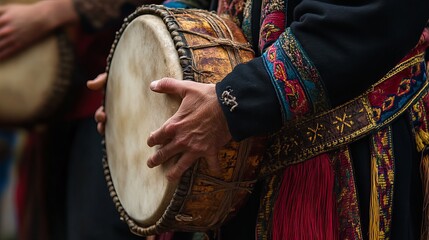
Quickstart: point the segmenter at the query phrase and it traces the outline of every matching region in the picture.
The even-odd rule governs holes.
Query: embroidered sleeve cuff
[[[289,121],[327,110],[329,105],[322,81],[316,68],[308,58],[298,42],[295,38],[290,29],[287,29],[266,51],[262,57],[265,69],[274,87],[281,106],[282,120],[283,124]]]
[[[216,89],[217,95],[221,106],[226,117],[231,134],[235,140],[239,141],[251,136],[255,136],[270,133],[278,130],[281,126],[281,122],[280,105],[277,99],[275,91],[264,68],[261,58],[256,58],[248,63],[239,65],[222,81],[216,84]]]

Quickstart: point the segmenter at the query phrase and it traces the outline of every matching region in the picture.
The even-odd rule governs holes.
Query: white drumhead
[[[60,58],[58,43],[56,37],[50,37],[37,43],[29,48],[6,60],[0,62],[0,115],[1,119],[10,122],[26,120],[33,117],[40,111],[52,90],[58,77]]]
[[[147,159],[155,152],[155,148],[149,148],[146,143],[150,133],[158,128],[177,111],[180,101],[163,94],[158,94],[151,91],[148,86],[152,81],[165,77],[183,79],[181,67],[179,63],[179,59],[169,32],[161,19],[152,15],[143,15],[133,20],[124,31],[117,45],[111,62],[106,93],[106,109],[107,119],[105,136],[108,162],[114,187],[122,205],[130,217],[141,224],[149,226],[155,224],[160,218],[167,207],[171,199],[177,184],[168,182],[165,176],[170,163],[151,169],[147,168]]]

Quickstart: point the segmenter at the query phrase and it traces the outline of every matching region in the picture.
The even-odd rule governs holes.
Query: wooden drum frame
[[[161,29],[170,39],[170,43],[160,43],[155,50],[161,47],[173,52],[162,53],[159,58],[162,65],[170,62],[170,57],[174,57],[180,72],[171,74],[171,67],[165,66],[167,72],[162,76],[205,83],[215,83],[223,79],[237,64],[249,61],[254,58],[254,54],[241,31],[232,21],[221,18],[213,13],[201,10],[188,10],[170,9],[157,5],[141,6],[125,20],[123,26],[118,32],[110,53],[107,66],[108,78],[105,91],[105,110],[108,117],[104,142],[105,156],[103,160],[105,175],[110,193],[122,220],[126,222],[133,233],[143,236],[153,235],[169,231],[204,231],[217,228],[234,215],[246,200],[253,188],[264,148],[264,140],[251,138],[241,142],[230,141],[218,154],[222,171],[218,174],[214,174],[209,171],[206,162],[200,160],[184,174],[178,182],[168,182],[164,175],[169,165],[174,164],[174,158],[164,165],[151,169],[147,168],[146,162],[152,151],[146,144],[147,136],[140,136],[156,129],[144,129],[144,134],[138,134],[146,118],[151,118],[152,112],[145,109],[152,107],[150,102],[154,100],[150,97],[146,101],[146,95],[152,94],[148,86],[156,75],[150,75],[149,79],[143,79],[138,75],[131,75],[135,72],[150,70],[158,65],[147,67],[154,56],[139,56],[140,50],[131,44],[140,45],[140,36],[128,37],[134,31],[141,35],[148,32],[148,39],[158,35],[156,29]],[[149,215],[143,209],[151,197],[155,195],[158,187],[166,194],[160,198],[157,210],[149,209]],[[173,105],[171,113],[167,113],[166,119],[177,110],[181,101],[160,93],[155,97]],[[139,93],[135,96],[145,98],[144,102],[127,102],[124,96],[130,96],[133,100],[137,99],[127,92],[135,89]],[[128,85],[138,81],[138,87],[131,87],[126,91],[121,92]],[[153,174],[148,183],[139,180]],[[155,127],[161,126],[165,120],[156,120]],[[143,50],[150,53],[145,44],[141,43]],[[142,25],[148,25],[144,31],[139,30]],[[124,112],[116,108],[131,108]],[[135,144],[137,149],[125,149]],[[148,186],[153,181],[160,186]],[[128,134],[135,134],[139,136],[129,138]],[[140,193],[148,187],[147,194]],[[142,116],[132,116],[140,112]],[[157,26],[155,22],[160,22],[161,26]],[[146,149],[146,154],[139,153]],[[118,130],[123,127],[125,132]]]

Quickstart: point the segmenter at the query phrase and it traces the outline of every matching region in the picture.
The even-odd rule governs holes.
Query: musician
[[[277,239],[428,239],[428,197],[428,159],[425,150],[429,143],[426,110],[428,97],[419,93],[426,90],[426,68],[423,54],[429,43],[429,31],[424,28],[429,17],[429,2],[421,0],[406,1],[394,0],[349,1],[317,0],[272,1],[254,0],[250,1],[220,1],[213,4],[220,14],[233,18],[241,27],[258,55],[254,60],[238,66],[222,81],[215,85],[169,79],[156,80],[150,85],[154,92],[178,95],[183,99],[178,112],[148,137],[148,146],[162,146],[147,162],[149,167],[156,167],[177,154],[181,157],[166,177],[172,180],[178,179],[197,159],[202,157],[215,169],[217,165],[217,152],[229,139],[241,140],[254,136],[269,136],[267,152],[262,163],[264,177],[259,184],[259,206],[247,206],[235,219],[220,230],[223,239]],[[103,131],[103,124],[108,118],[100,107],[95,117],[99,121],[98,130]],[[101,75],[87,86],[93,89],[103,86],[105,75]],[[260,210],[251,217],[242,217],[253,207]]]
[[[106,58],[114,37],[114,32],[121,23],[123,17],[127,15],[139,4],[143,4],[145,0],[123,1],[110,0],[108,5],[105,0],[45,0],[30,4],[12,4],[0,6],[0,61],[31,45],[35,41],[61,28],[66,30],[73,44],[76,60],[73,82],[72,103],[62,106],[64,114],[51,120],[47,123],[30,130],[20,167],[17,197],[19,208],[19,239],[107,239],[143,239],[131,233],[125,223],[121,222],[108,192],[101,165],[101,139],[95,128],[93,117],[94,112],[101,102],[101,94],[89,91],[84,83],[90,76],[104,70]],[[39,66],[42,72],[44,66]]]

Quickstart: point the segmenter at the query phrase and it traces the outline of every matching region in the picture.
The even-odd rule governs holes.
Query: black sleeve
[[[298,5],[295,12],[296,19],[291,25],[292,30],[316,66],[325,84],[331,101],[336,105],[349,100],[351,96],[356,96],[366,89],[400,61],[416,44],[423,29],[429,18],[429,0],[394,0],[350,1],[322,1],[308,0]]]
[[[349,1],[327,0],[320,1],[312,0],[302,0],[294,10],[294,20],[286,30],[287,34],[283,34],[261,57],[235,68],[227,77],[216,86],[219,99],[234,139],[239,140],[252,136],[275,131],[288,121],[298,118],[301,112],[288,109],[297,104],[291,102],[281,85],[276,85],[276,76],[273,72],[275,68],[270,68],[269,62],[271,47],[286,55],[277,60],[283,64],[288,77],[292,76],[302,85],[296,88],[307,95],[298,101],[308,105],[309,113],[313,114],[323,110],[317,102],[323,101],[322,94],[326,97],[326,103],[332,107],[355,97],[377,81],[400,61],[416,44],[429,16],[429,0],[383,0]],[[238,107],[232,111],[229,106],[222,103],[222,94],[227,91],[237,98]],[[278,49],[291,42],[295,44],[291,47]]]

